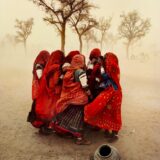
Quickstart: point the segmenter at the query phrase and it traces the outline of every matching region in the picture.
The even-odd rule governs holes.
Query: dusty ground
[[[37,133],[37,129],[33,128],[30,124],[26,122],[26,118],[31,105],[31,69],[30,60],[26,58],[24,59],[14,59],[12,63],[9,62],[5,59],[1,59],[0,68],[0,160],[88,160],[88,156],[101,144],[107,142],[102,132],[93,132],[89,133],[88,137],[93,143],[89,146],[78,146],[73,143],[73,140],[59,137],[56,135],[47,136],[42,136]],[[121,63],[121,71],[122,69],[121,79],[123,90],[123,95],[124,95],[122,107],[123,127],[120,133],[120,138],[118,141],[111,144],[119,150],[123,160],[160,160],[160,140],[159,136],[160,132],[160,89],[159,91],[160,84],[160,80],[157,76],[159,72],[151,65],[155,62],[149,64],[147,63],[131,62],[129,63]]]

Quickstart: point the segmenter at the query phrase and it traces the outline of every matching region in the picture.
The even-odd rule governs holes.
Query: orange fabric
[[[76,55],[72,58],[71,65],[72,69],[81,69],[79,68],[84,69],[85,65],[85,58],[81,53],[80,55]]]
[[[64,111],[70,104],[75,105],[85,105],[88,101],[88,97],[84,90],[81,86],[80,82],[75,82],[74,79],[74,71],[75,73],[76,69],[83,68],[85,64],[84,63],[84,56],[82,55],[77,55],[73,57],[71,64],[71,66],[66,73],[64,77],[63,82],[62,90],[60,98],[57,102],[56,108],[56,112],[57,114]]]
[[[121,87],[119,81],[118,74],[119,76],[119,69],[118,62],[115,57],[117,57],[113,54],[109,54],[109,55],[110,56],[106,55],[105,60],[106,63],[105,68],[107,73],[115,80],[118,87],[118,90],[114,90],[114,88],[113,87],[109,87],[107,88],[98,95],[94,101],[89,104],[86,105],[84,111],[84,120],[91,125],[96,126],[103,129],[110,130],[119,131],[121,128],[122,123],[121,118],[121,112],[122,94]]]

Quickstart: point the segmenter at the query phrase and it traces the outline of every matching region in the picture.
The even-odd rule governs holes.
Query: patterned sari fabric
[[[118,87],[118,89],[116,90],[111,86],[108,87],[98,95],[94,101],[89,104],[85,106],[84,113],[84,121],[93,126],[96,126],[102,129],[108,130],[119,131],[121,128],[122,123],[121,118],[121,112],[122,94],[121,87],[119,81],[119,76],[120,72],[118,64],[118,60],[116,56],[112,53],[107,53],[105,56],[105,68],[106,72],[110,77],[115,82]]]
[[[43,122],[49,122],[55,114],[55,109],[56,103],[60,96],[62,83],[61,85],[59,82],[59,78],[61,74],[61,65],[63,64],[64,56],[63,52],[62,52],[58,50],[53,52],[52,53],[46,66],[43,73],[42,78],[40,85],[39,97],[37,98],[36,103],[35,112],[36,110],[36,115],[37,119],[42,121]]]
[[[80,106],[76,105],[71,105],[68,107],[62,112],[56,116],[56,119],[53,125],[53,122],[51,125],[57,133],[63,134],[67,134],[69,133],[75,136],[76,137],[81,137],[83,129],[83,121],[84,117],[83,112],[84,112],[83,108],[84,110],[84,105]]]
[[[85,64],[84,61],[84,56],[82,55],[75,55],[72,60],[71,65],[64,77],[63,82],[62,90],[60,99],[57,101],[56,110],[57,115],[56,118],[55,126],[54,126],[56,131],[63,133],[71,133],[75,136],[80,136],[80,133],[79,133],[81,126],[80,128],[83,118],[83,107],[88,101],[88,97],[81,85],[80,82],[75,81],[75,79],[74,74],[77,69],[79,69],[83,68]]]
[[[43,68],[44,69],[48,61],[50,55],[48,51],[43,50],[43,51],[40,52],[36,58],[33,66],[33,73],[32,88],[32,99],[35,100],[38,96],[39,92],[39,88],[40,80],[42,79],[39,79],[36,71],[36,65],[38,65],[38,64],[42,66]]]

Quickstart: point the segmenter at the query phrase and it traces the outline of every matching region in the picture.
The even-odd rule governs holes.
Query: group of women
[[[121,112],[122,92],[120,82],[120,71],[117,56],[113,53],[109,52],[102,56],[100,51],[97,47],[91,51],[88,64],[85,63],[85,56],[78,51],[72,51],[65,57],[63,51],[57,50],[50,54],[46,50],[41,51],[35,60],[33,67],[32,96],[33,103],[27,119],[34,127],[39,128],[39,132],[43,134],[49,134],[55,132],[61,135],[70,136],[75,138],[77,144],[81,145],[90,144],[90,141],[87,140],[84,135],[84,126],[88,126],[92,129],[103,129],[106,137],[113,139],[118,138],[118,132],[121,128],[122,123],[121,120]]]

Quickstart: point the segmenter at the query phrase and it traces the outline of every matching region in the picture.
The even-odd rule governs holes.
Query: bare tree
[[[97,21],[93,18],[91,18],[89,14],[89,10],[86,10],[85,13],[84,13],[80,11],[78,13],[71,17],[70,21],[73,28],[77,34],[79,39],[80,45],[80,49],[79,47],[80,52],[82,52],[83,46],[83,36],[92,29],[97,26]],[[91,7],[93,7],[92,5]]]
[[[66,29],[66,25],[69,21],[71,16],[80,10],[82,10],[84,5],[85,4],[87,0],[52,0],[32,0],[36,5],[42,7],[46,13],[47,16],[44,19],[44,21],[48,22],[50,24],[54,25],[54,27],[56,27],[57,32],[60,34],[61,38],[61,50],[64,51],[65,49],[65,39]]]
[[[122,20],[121,19],[121,23],[118,29],[120,37],[126,39],[125,45],[126,45],[127,58],[129,59],[129,47],[134,43],[139,40],[147,34],[151,26],[150,20],[148,19],[142,19],[137,11],[132,11],[127,14],[123,14],[120,16]]]
[[[103,41],[106,41],[109,46],[110,46],[111,50],[115,49],[114,48],[114,47],[119,39],[118,35],[114,35],[113,33],[109,32],[108,32],[105,40]]]
[[[111,22],[112,18],[111,17],[107,19],[106,20],[103,16],[102,18],[100,18],[98,27],[97,28],[100,32],[100,42],[99,40],[101,47],[101,51],[103,47],[103,42],[104,42],[106,38],[106,34],[109,29],[111,25]]]
[[[16,23],[15,27],[17,28],[16,34],[17,32],[17,34],[15,38],[17,43],[22,42],[24,44],[25,52],[25,54],[27,50],[26,46],[28,37],[31,33],[33,24],[33,18],[31,18],[25,21],[20,20],[16,19]]]
[[[84,40],[86,41],[87,51],[88,53],[89,47],[89,43],[92,42],[96,42],[97,43],[98,42],[96,34],[92,28],[91,30],[90,30],[84,34]]]

